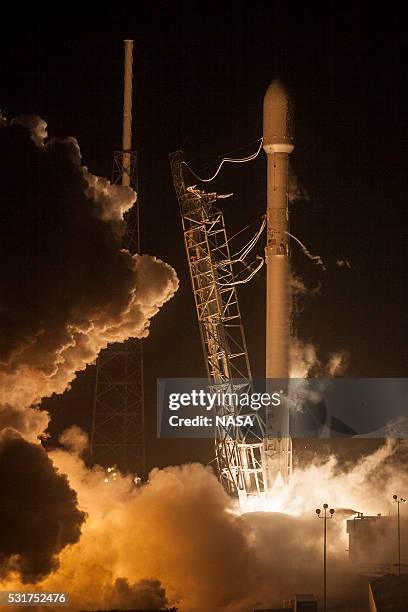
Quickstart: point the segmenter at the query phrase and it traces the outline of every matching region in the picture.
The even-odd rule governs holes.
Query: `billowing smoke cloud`
[[[59,589],[69,581],[71,594],[76,608],[90,609],[111,607],[115,604],[112,588],[118,578],[126,578],[130,585],[153,578],[161,582],[170,603],[180,602],[182,609],[212,610],[223,609],[246,596],[247,587],[244,583],[234,580],[234,576],[249,576],[250,551],[246,542],[245,530],[240,527],[241,519],[233,513],[235,504],[226,494],[210,469],[197,465],[193,465],[155,470],[151,473],[148,484],[136,488],[131,479],[124,476],[105,484],[103,471],[97,467],[89,472],[77,456],[57,449],[50,454],[63,473],[69,474],[71,484],[78,492],[80,506],[89,513],[89,519],[84,526],[81,540],[76,546],[65,549],[60,556],[61,568],[40,585],[45,589]],[[79,562],[82,572],[72,572]]]
[[[15,413],[38,403],[42,397],[64,392],[79,370],[94,362],[99,352],[110,342],[121,342],[130,337],[144,337],[148,334],[149,320],[174,293],[178,285],[176,274],[171,267],[153,257],[133,255],[121,248],[121,239],[125,229],[123,214],[134,204],[135,194],[130,188],[110,184],[107,180],[92,175],[81,163],[80,150],[74,138],[52,139],[44,144],[47,135],[45,122],[34,115],[16,119],[0,128],[0,149],[2,160],[0,172],[4,232],[0,244],[1,261],[0,284],[2,299],[0,314],[0,404],[14,407],[14,423],[7,423],[21,430],[23,434],[32,437],[46,426],[45,419],[31,419],[32,431],[28,431],[28,416]],[[7,416],[0,417],[0,421],[10,421],[10,407]]]
[[[111,342],[121,342],[130,337],[142,338],[148,335],[149,321],[177,289],[178,281],[174,269],[154,257],[133,255],[120,247],[125,228],[123,216],[135,202],[135,193],[129,188],[110,184],[107,180],[92,175],[81,163],[79,147],[74,138],[47,140],[46,123],[40,118],[30,115],[13,120],[10,124],[0,118],[0,176],[3,230],[0,245],[0,441],[0,485],[4,495],[0,507],[0,559],[2,578],[34,583],[56,569],[60,552],[79,540],[84,514],[66,477],[56,469],[38,441],[48,427],[49,415],[38,407],[41,398],[65,391],[78,372],[94,361],[100,351]],[[157,582],[119,581],[110,585],[111,601],[119,606],[121,601],[163,603],[164,595]],[[77,430],[70,430],[61,441],[76,455],[87,447],[86,435]]]
[[[76,543],[79,539],[81,527],[85,517],[84,513],[77,508],[77,495],[69,485],[67,477],[56,471],[50,458],[40,445],[28,443],[12,429],[4,429],[0,434],[0,480],[2,491],[0,530],[0,579],[5,577],[11,572],[19,572],[23,582],[33,582],[42,578],[58,567],[58,555],[65,546]]]
[[[34,442],[38,441],[38,434],[40,433],[44,436],[43,432],[47,429],[49,421],[49,417],[48,413],[36,407],[28,407],[24,409],[15,407],[8,404],[4,404],[0,406],[0,431],[6,428],[11,428],[17,431],[28,440]]]
[[[110,607],[114,609],[129,609],[144,610],[153,609],[157,610],[162,608],[167,605],[167,599],[165,595],[165,590],[161,585],[160,581],[152,579],[142,579],[135,583],[130,585],[128,581],[124,578],[117,578],[112,589],[108,588],[104,598],[110,603]]]
[[[328,551],[330,567],[329,596],[349,610],[350,592],[356,602],[355,578],[347,560],[345,520],[353,515],[354,509],[370,514],[394,512],[392,495],[408,486],[407,474],[393,467],[395,447],[389,443],[372,455],[342,469],[333,457],[324,463],[314,463],[295,472],[289,487],[276,492],[271,500],[265,500],[264,508],[257,499],[257,511],[242,515],[234,501],[227,496],[211,471],[198,464],[152,471],[147,485],[135,487],[130,477],[119,476],[116,480],[105,483],[102,468],[87,469],[77,453],[55,450],[50,457],[63,473],[69,474],[70,483],[78,492],[79,505],[89,514],[80,541],[60,552],[60,568],[36,586],[56,592],[69,586],[72,610],[141,607],[148,601],[177,606],[184,612],[243,612],[255,608],[279,607],[291,592],[310,591],[321,597],[321,563],[323,528],[314,511],[326,501],[337,510],[328,527]],[[360,591],[364,606],[367,597],[365,584]],[[391,560],[395,551],[390,547]]]
[[[48,137],[47,128],[47,123],[43,119],[36,115],[32,114],[27,114],[13,119],[10,123],[16,125],[20,125],[27,128],[29,130],[32,141],[38,146],[42,146],[47,138]]]
[[[67,429],[59,436],[59,440],[60,444],[70,451],[80,456],[84,451],[88,449],[89,445],[89,439],[87,434],[77,426],[73,425]]]

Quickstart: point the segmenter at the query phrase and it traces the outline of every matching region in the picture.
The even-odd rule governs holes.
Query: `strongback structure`
[[[97,361],[94,403],[91,437],[91,462],[106,466],[116,466],[124,471],[130,471],[142,477],[145,471],[144,404],[143,381],[143,358],[141,341],[133,339],[121,344],[113,344],[101,353]],[[137,192],[137,159],[136,152],[132,150],[132,62],[133,40],[125,40],[124,100],[123,119],[123,133],[122,150],[114,152],[112,182],[129,186]],[[139,205],[138,201],[126,215],[126,232],[123,239],[123,247],[133,253],[140,252]]]
[[[214,204],[219,196],[215,193],[206,193],[192,186],[186,186],[184,175],[186,169],[182,151],[170,154],[170,160],[174,185],[180,207],[186,251],[210,389],[226,393],[249,392],[252,386],[250,367],[239,307],[228,241],[222,211]],[[219,477],[226,491],[245,501],[248,495],[265,494],[267,482],[266,463],[264,459],[264,447],[265,425],[258,417],[251,431],[234,425],[228,426],[218,425],[215,430],[215,450]],[[219,415],[244,415],[243,409],[225,403],[217,409]]]

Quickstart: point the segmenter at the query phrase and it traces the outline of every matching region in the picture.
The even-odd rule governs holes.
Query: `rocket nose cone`
[[[280,78],[276,78],[271,82],[266,91],[264,98],[264,104],[271,101],[275,101],[278,99],[287,99],[288,95],[287,89]]]
[[[263,110],[263,128],[264,148],[267,153],[279,151],[289,153],[294,149],[293,105],[287,89],[281,80],[278,78],[273,80],[267,89],[264,97]]]

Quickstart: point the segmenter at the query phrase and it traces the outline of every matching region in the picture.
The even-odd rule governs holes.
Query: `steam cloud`
[[[289,378],[300,379],[305,379],[310,376],[314,376],[319,377],[323,376],[330,377],[341,375],[345,370],[348,364],[349,356],[347,350],[341,350],[330,353],[327,357],[326,363],[322,363],[318,355],[318,351],[314,344],[310,342],[305,342],[299,338],[293,328],[296,318],[301,310],[300,303],[300,299],[306,296],[314,296],[320,293],[320,285],[312,289],[306,286],[302,278],[291,271],[290,279],[291,299],[291,303],[290,322],[292,330],[292,335],[290,339],[289,355],[290,367]]]
[[[67,545],[78,541],[85,514],[77,508],[77,494],[70,488],[67,477],[55,470],[51,460],[43,448],[39,445],[30,444],[12,430],[6,429],[0,432],[0,480],[3,492],[1,506],[0,537],[0,579],[10,572],[19,572],[23,582],[33,582],[42,578],[58,567],[58,554]]]
[[[112,609],[157,609],[161,609],[167,605],[167,599],[165,595],[165,590],[161,585],[160,581],[152,579],[143,579],[131,585],[128,582],[125,578],[117,578],[114,585],[113,589],[108,589],[106,596]]]
[[[289,166],[289,184],[288,188],[289,202],[294,203],[301,200],[306,202],[310,202],[310,197],[306,189],[301,182],[295,172],[290,163]]]
[[[46,418],[30,419],[34,431],[28,432],[28,418],[15,412],[39,403],[42,397],[64,392],[78,372],[94,361],[101,349],[111,342],[121,342],[130,337],[144,337],[148,334],[149,320],[177,289],[178,282],[174,269],[153,257],[133,255],[121,248],[121,239],[125,229],[123,215],[135,202],[135,193],[129,188],[111,184],[107,180],[92,175],[81,163],[80,149],[75,139],[52,139],[45,144],[46,123],[36,116],[24,116],[0,127],[2,206],[5,231],[0,244],[1,259],[0,284],[2,299],[0,314],[0,405],[12,407],[0,420],[15,421],[8,423],[32,438],[46,426]]]
[[[146,600],[176,605],[184,612],[244,612],[252,608],[278,607],[291,592],[303,592],[305,585],[319,596],[321,587],[321,568],[319,563],[309,561],[321,559],[323,529],[313,510],[327,500],[337,511],[329,525],[328,550],[330,568],[329,587],[331,596],[346,608],[356,580],[347,563],[345,521],[355,513],[351,508],[371,514],[392,511],[392,493],[408,486],[407,473],[394,470],[395,447],[389,443],[368,457],[342,468],[333,457],[323,463],[316,462],[294,473],[290,486],[274,496],[273,506],[265,505],[264,511],[241,514],[235,503],[224,491],[210,469],[196,464],[153,471],[147,484],[135,488],[130,477],[121,476],[105,484],[101,468],[87,469],[78,453],[59,449],[51,453],[52,460],[63,473],[69,474],[70,483],[78,492],[79,505],[89,514],[80,541],[60,552],[60,568],[40,583],[41,589],[55,591],[69,587],[73,609],[129,608]],[[391,561],[395,552],[392,541],[388,543]],[[359,591],[366,597],[366,587]]]
[[[345,350],[333,352],[328,355],[326,363],[322,363],[318,356],[317,350],[314,344],[310,342],[304,342],[299,338],[295,336],[291,337],[290,351],[290,378],[304,379],[310,376],[314,376],[318,377],[322,376],[331,377],[340,375],[345,371],[348,361],[348,354]]]
[[[58,567],[58,556],[64,548],[78,541],[85,515],[65,475],[59,472],[38,441],[48,427],[49,415],[38,407],[42,398],[66,390],[78,371],[95,361],[99,352],[111,342],[122,342],[130,337],[142,338],[148,335],[149,321],[178,288],[178,281],[174,269],[154,257],[133,255],[120,247],[125,227],[123,215],[135,202],[135,194],[130,188],[114,185],[105,179],[92,175],[81,163],[79,146],[74,138],[47,140],[46,122],[32,114],[8,122],[0,117],[0,139],[3,230],[0,245],[1,266],[0,273],[0,483],[4,495],[0,508],[0,547],[1,579],[36,583]],[[111,601],[118,606],[125,601],[164,603],[164,594],[156,582],[111,583]],[[86,447],[86,439],[80,431],[70,431],[62,441],[75,453]]]

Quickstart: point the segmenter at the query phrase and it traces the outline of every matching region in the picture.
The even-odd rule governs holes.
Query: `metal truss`
[[[128,179],[129,186],[138,194],[137,175],[137,151],[114,151],[113,163],[112,180],[114,184],[121,184],[124,174]],[[126,232],[123,238],[122,243],[123,248],[129,250],[132,254],[136,252],[140,252],[139,210],[138,201],[125,215],[126,227]]]
[[[206,193],[194,187],[186,187],[183,172],[185,165],[182,151],[169,155],[174,185],[179,202],[184,234],[184,239],[207,373],[211,390],[215,392],[232,393],[250,392],[252,388],[252,379],[244,331],[242,323],[223,214],[214,204],[219,197],[216,193]],[[265,434],[265,424],[256,414],[253,427],[245,429],[236,425],[215,425],[215,449],[219,478],[227,492],[236,495],[241,499],[247,496],[265,492],[267,481],[265,469],[263,441]],[[248,409],[225,401],[217,410],[217,416],[245,416]]]
[[[134,338],[121,344],[117,343],[111,345],[99,355],[96,366],[96,376],[91,438],[91,461],[106,467],[115,465],[123,471],[130,471],[142,477],[145,472],[144,398],[143,379],[143,359],[142,342]],[[115,151],[113,163],[113,183],[120,183],[124,174],[128,175],[130,187],[137,192],[137,156],[135,151]],[[137,202],[125,216],[126,224],[126,232],[122,241],[122,246],[133,254],[140,251],[139,206]]]

